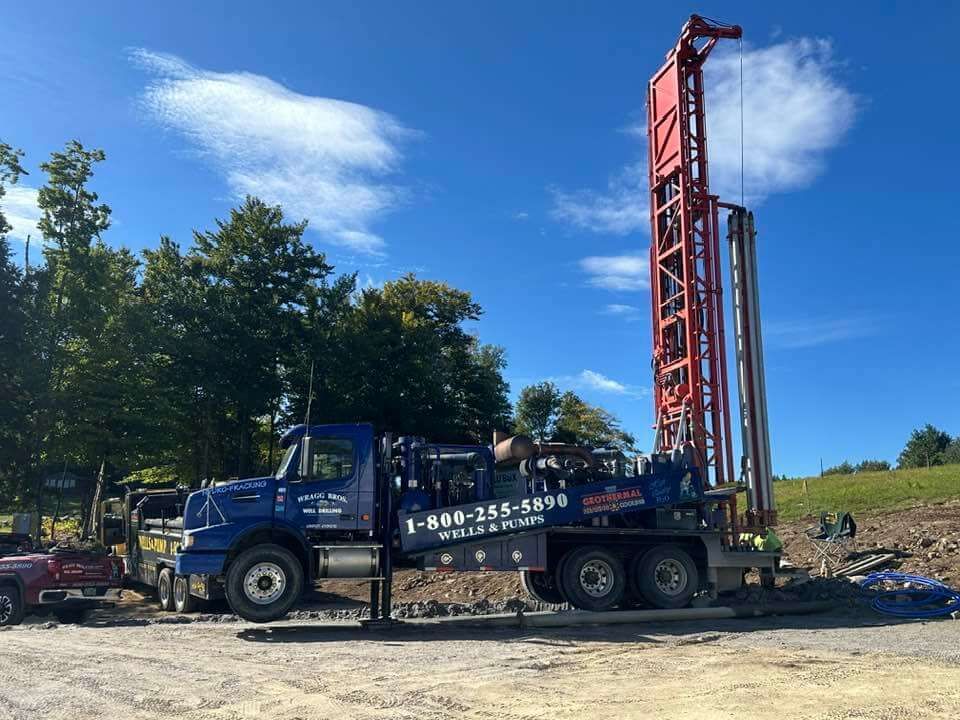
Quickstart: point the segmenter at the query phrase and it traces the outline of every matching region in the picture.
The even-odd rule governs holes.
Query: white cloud
[[[798,349],[811,347],[874,335],[878,331],[877,318],[804,319],[781,321],[774,321],[763,324],[762,331],[765,339],[773,345],[788,349]]]
[[[763,48],[745,50],[743,58],[744,94],[744,182],[747,205],[756,205],[769,195],[794,190],[809,185],[824,169],[826,152],[840,143],[853,124],[858,106],[858,99],[840,80],[831,42],[823,39],[799,38]],[[711,189],[729,200],[738,201],[740,197],[740,117],[739,112],[740,60],[735,48],[721,46],[705,65],[711,180]]]
[[[16,185],[6,188],[6,193],[0,201],[0,208],[12,228],[8,236],[25,242],[28,235],[31,235],[33,240],[39,240],[41,235],[36,225],[42,215],[37,205],[37,189],[21,185]]]
[[[608,304],[604,307],[603,312],[604,314],[630,317],[635,316],[640,313],[640,308],[632,305],[613,303],[615,304]]]
[[[563,388],[571,388],[577,390],[589,390],[602,393],[638,397],[649,394],[649,389],[630,385],[617,381],[593,370],[585,369],[576,375],[556,377],[551,379]]]
[[[640,253],[614,256],[592,256],[584,258],[579,261],[580,266],[589,276],[588,282],[594,286],[610,290],[627,291],[638,291],[649,287],[649,261],[647,255]]]
[[[554,203],[550,214],[554,219],[592,232],[619,235],[625,235],[649,223],[649,204],[647,198],[645,161],[638,161],[627,166],[609,180],[606,191],[581,190],[568,192],[555,188],[551,190]]]
[[[859,99],[841,82],[831,42],[821,39],[801,38],[759,48],[745,48],[743,56],[744,94],[744,187],[746,204],[754,206],[770,195],[809,186],[824,169],[826,152],[840,143],[853,124]],[[634,124],[624,131],[639,142],[634,158],[611,178],[605,191],[583,190],[569,192],[552,188],[554,219],[597,233],[623,235],[640,230],[649,231],[646,130],[643,124]],[[740,200],[740,59],[735,46],[722,43],[705,64],[706,103],[712,191],[728,201]]]
[[[333,99],[299,94],[265,77],[245,72],[219,73],[196,68],[178,57],[139,49],[132,52],[132,60],[155,76],[142,94],[142,106],[155,121],[182,134],[223,175],[232,193],[238,198],[251,193],[268,202],[281,204],[292,219],[308,218],[311,228],[320,232],[327,242],[370,255],[384,255],[385,241],[370,229],[374,221],[403,200],[404,191],[386,179],[397,170],[402,158],[398,144],[416,134],[388,114],[363,105]]]

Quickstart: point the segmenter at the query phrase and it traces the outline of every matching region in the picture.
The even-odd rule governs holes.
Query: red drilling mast
[[[709,191],[703,77],[702,66],[719,39],[740,39],[741,27],[720,25],[693,14],[683,28],[676,46],[667,54],[665,64],[648,82],[648,119],[651,232],[650,262],[653,321],[653,360],[659,447],[675,448],[686,444],[694,449],[696,463],[712,483],[719,484],[733,479],[731,438],[725,363],[717,197]]]
[[[648,120],[651,233],[650,263],[652,302],[653,358],[657,420],[655,451],[692,452],[692,459],[713,485],[740,479],[747,483],[749,502],[746,525],[763,525],[775,523],[766,404],[753,217],[745,208],[721,202],[709,189],[703,74],[703,65],[719,39],[741,39],[742,29],[692,15],[659,71],[651,78],[648,88]],[[738,416],[744,446],[739,478],[734,478],[725,348],[718,215],[720,206],[730,210],[728,228],[733,296],[734,342],[740,405]]]

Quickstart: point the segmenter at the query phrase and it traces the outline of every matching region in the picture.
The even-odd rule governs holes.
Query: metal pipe
[[[795,602],[731,607],[727,606],[719,607],[593,612],[585,611],[537,612],[506,616],[502,615],[485,617],[469,616],[413,621],[419,624],[445,624],[511,627],[561,627],[591,625],[610,625],[678,621],[689,621],[746,618],[774,615],[799,615],[823,612],[836,607],[835,601],[816,601],[812,602]]]

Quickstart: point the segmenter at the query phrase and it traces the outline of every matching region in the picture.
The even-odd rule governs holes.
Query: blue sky
[[[207,228],[247,191],[310,219],[309,237],[343,271],[359,271],[362,282],[378,284],[411,270],[471,291],[487,312],[477,326],[481,339],[506,347],[513,390],[548,377],[615,412],[646,447],[652,432],[644,117],[645,85],[691,11],[744,26],[746,194],[757,216],[770,415],[776,473],[805,474],[845,459],[894,458],[911,429],[928,421],[960,434],[957,275],[960,253],[950,211],[958,205],[956,147],[954,118],[957,100],[945,92],[957,67],[950,31],[960,18],[954,3],[878,3],[866,19],[859,4],[702,3],[696,6],[630,3],[252,3],[76,4],[35,2],[6,6],[0,32],[0,139],[25,150],[31,174],[3,207],[21,237],[30,231],[38,163],[72,137],[108,153],[93,185],[115,213],[107,241],[137,249],[154,246],[162,233],[188,245],[192,228]],[[713,189],[730,200],[739,200],[739,60],[735,43],[727,43],[708,61],[708,121]]]

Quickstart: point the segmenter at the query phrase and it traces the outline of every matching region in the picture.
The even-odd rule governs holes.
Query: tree
[[[360,292],[352,306],[335,308],[328,322],[312,326],[313,346],[309,359],[316,360],[314,420],[353,421],[361,418],[395,431],[461,442],[487,441],[494,429],[502,428],[509,419],[508,387],[502,376],[504,357],[501,349],[482,344],[462,327],[463,322],[479,318],[481,310],[469,294],[437,281],[420,280],[411,275]],[[291,387],[292,401],[289,406],[295,420],[303,417],[309,365],[305,357],[300,369],[301,389]]]
[[[635,438],[621,429],[617,418],[603,408],[587,403],[574,393],[567,390],[560,398],[554,439],[563,442],[594,447],[610,447],[635,452]]]
[[[953,439],[944,451],[943,456],[944,464],[960,464],[960,436]]]
[[[535,440],[541,442],[549,440],[553,435],[558,414],[560,410],[560,391],[553,382],[545,381],[537,384],[525,387],[520,392],[516,406],[515,415],[516,431],[529,435]]]
[[[888,471],[892,468],[890,462],[883,460],[863,460],[855,468],[856,472],[879,472]]]
[[[27,340],[28,318],[24,308],[25,292],[24,276],[12,260],[7,235],[11,228],[3,212],[2,202],[8,186],[16,184],[25,172],[20,163],[23,153],[0,141],[0,369],[0,482],[0,493],[7,497],[16,496],[22,492],[19,482],[25,458],[23,454],[24,442],[23,433],[30,407],[29,378],[31,368],[29,346]]]
[[[831,467],[829,467],[823,471],[823,475],[846,475],[856,473],[857,468],[849,462],[845,460],[838,465]]]
[[[898,459],[898,468],[917,468],[943,464],[945,460],[945,452],[951,443],[951,437],[946,433],[929,424],[922,429],[915,429],[912,433]]]
[[[305,223],[288,223],[281,209],[249,197],[224,220],[217,220],[215,230],[194,233],[195,247],[185,254],[169,238],[162,238],[158,250],[147,252],[142,293],[155,331],[154,367],[168,389],[169,423],[176,428],[176,451],[159,462],[177,464],[184,480],[195,483],[204,478],[238,476],[265,469],[253,440],[262,417],[276,418],[286,396],[285,371],[292,363],[305,334],[303,327],[308,318],[315,316],[319,283],[324,282],[334,269],[302,239]]]

